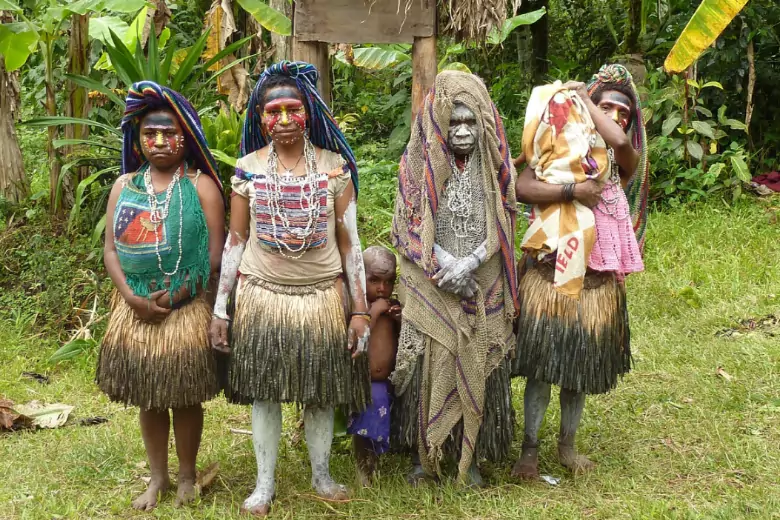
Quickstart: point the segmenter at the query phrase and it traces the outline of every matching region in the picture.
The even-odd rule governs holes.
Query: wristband
[[[359,317],[364,319],[370,323],[371,321],[371,317],[369,312],[352,312],[350,315],[350,319],[354,318],[355,317]]]
[[[213,313],[212,315],[212,319],[220,319],[226,321],[231,321],[231,318],[229,316],[225,315],[220,315],[216,313]]]
[[[563,185],[562,190],[562,196],[564,201],[569,202],[573,201],[575,197],[574,198],[574,193],[575,183],[568,183]]]

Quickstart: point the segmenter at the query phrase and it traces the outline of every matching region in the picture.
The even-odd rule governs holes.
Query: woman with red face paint
[[[328,469],[336,405],[361,411],[370,397],[370,378],[366,355],[370,316],[366,300],[365,275],[356,223],[357,167],[351,150],[316,88],[318,73],[309,63],[281,62],[264,71],[250,99],[239,158],[232,184],[230,235],[225,244],[219,288],[211,329],[213,348],[230,352],[227,398],[238,403],[252,403],[253,440],[258,468],[256,488],[241,509],[258,516],[268,515],[276,486],[274,476],[281,430],[281,402],[293,402],[304,406],[305,433],[312,469],[312,487],[324,499],[346,499],[346,488],[332,480]],[[229,345],[227,323],[233,319]],[[233,312],[228,308],[232,293]]]
[[[203,426],[202,402],[214,397],[218,391],[215,362],[208,335],[212,298],[206,295],[211,275],[218,272],[224,240],[224,199],[214,159],[209,151],[196,111],[179,93],[145,80],[131,86],[121,127],[123,131],[122,172],[110,194],[106,216],[105,266],[116,287],[109,324],[101,345],[96,378],[99,386],[112,400],[140,407],[140,425],[152,475],[147,490],[131,504],[137,509],[150,510],[156,506],[158,495],[169,487],[168,450],[171,411],[179,465],[177,506],[191,501],[195,495],[196,460]]]
[[[547,150],[538,151],[541,142],[535,140],[530,147],[523,137],[529,166],[517,177],[516,192],[518,201],[534,205],[532,225],[522,243],[527,254],[521,264],[520,296],[521,301],[513,375],[527,377],[524,399],[525,432],[521,454],[512,471],[513,476],[530,479],[538,478],[538,433],[550,400],[551,385],[560,385],[561,418],[558,451],[560,463],[575,473],[590,471],[596,464],[575,450],[575,437],[584,408],[586,394],[608,393],[631,367],[630,334],[623,279],[629,274],[643,270],[642,249],[647,205],[647,143],[638,95],[629,72],[622,65],[607,65],[602,68],[589,85],[572,81],[563,86],[574,92],[582,103],[573,103],[572,107],[584,107],[583,121],[591,120],[603,142],[596,145],[597,139],[591,140],[588,157],[606,159],[606,181],[592,179],[570,184],[553,184],[537,179],[540,158]],[[574,205],[577,211],[591,212],[595,236],[589,256],[583,259],[583,274],[575,297],[566,293],[557,273],[565,270],[581,244],[577,239],[568,239],[573,249],[553,252],[525,247],[538,236],[534,225],[548,218],[565,205]],[[569,157],[570,163],[580,164],[580,158]]]

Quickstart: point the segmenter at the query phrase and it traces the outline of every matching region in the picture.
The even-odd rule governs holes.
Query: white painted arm
[[[247,242],[234,232],[227,237],[223,252],[220,277],[214,309],[214,317],[226,320],[232,318],[227,315],[227,306],[228,300],[235,284],[241,259]]]

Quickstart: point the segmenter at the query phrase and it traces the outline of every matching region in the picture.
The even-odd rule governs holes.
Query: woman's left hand
[[[363,355],[367,351],[370,334],[370,328],[367,320],[359,316],[353,316],[350,321],[348,332],[348,347],[352,354],[353,359]]]

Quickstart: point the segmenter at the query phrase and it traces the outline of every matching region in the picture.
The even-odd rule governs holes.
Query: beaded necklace
[[[279,160],[273,140],[269,145],[267,164],[267,173],[266,194],[271,215],[271,220],[274,240],[281,255],[291,259],[298,259],[306,252],[309,247],[321,207],[318,189],[318,172],[314,147],[308,137],[304,135],[304,154],[306,173],[303,177],[296,177],[291,170],[287,169],[280,175],[278,171]],[[282,193],[285,185],[292,185],[300,188],[299,197],[300,210],[305,211],[307,223],[305,227],[291,226],[287,210],[282,203],[283,199]],[[280,224],[284,233],[302,241],[300,247],[292,247],[279,237],[277,220]]]

